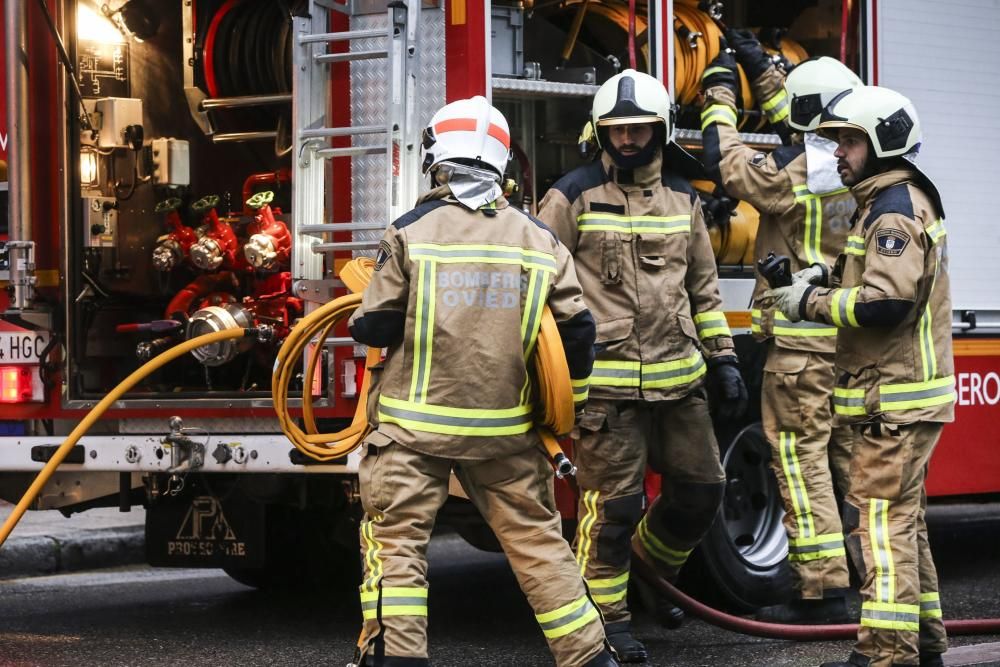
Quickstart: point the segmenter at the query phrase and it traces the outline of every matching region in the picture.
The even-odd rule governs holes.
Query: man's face
[[[654,123],[640,123],[638,124],[628,124],[612,125],[608,127],[608,136],[613,148],[620,154],[626,157],[638,154],[650,141],[654,134]]]
[[[850,187],[861,181],[865,176],[865,166],[869,156],[867,136],[864,132],[854,128],[839,128],[838,133],[838,146],[834,153],[837,160],[838,172],[843,184]]]

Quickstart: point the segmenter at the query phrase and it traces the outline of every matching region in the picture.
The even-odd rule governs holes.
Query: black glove
[[[711,404],[717,417],[725,421],[738,419],[745,413],[748,401],[748,392],[739,370],[738,359],[734,354],[725,356],[708,359],[709,375],[709,390]]]
[[[724,47],[719,53],[709,64],[702,76],[702,89],[706,90],[715,86],[724,86],[736,95],[739,88],[738,84],[737,63],[732,51]]]
[[[748,78],[752,82],[764,73],[771,66],[772,62],[769,56],[763,49],[760,43],[751,31],[730,29],[725,33],[725,38],[730,47],[735,51],[736,59],[744,69]]]
[[[699,193],[702,203],[702,209],[705,220],[707,226],[714,226],[724,232],[728,230],[730,220],[739,202],[730,198],[723,193],[719,193],[721,189],[717,187],[714,194]]]

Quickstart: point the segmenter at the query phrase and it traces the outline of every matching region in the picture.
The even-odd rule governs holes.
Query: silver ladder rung
[[[335,137],[385,133],[387,129],[385,125],[366,125],[364,126],[353,126],[332,128],[326,127],[302,130],[299,134],[301,140],[320,138]]]
[[[383,223],[373,222],[367,223],[328,223],[308,224],[302,225],[298,228],[299,232],[307,234],[343,232],[344,231],[359,231],[384,230],[386,226]]]
[[[380,59],[388,57],[388,51],[383,48],[378,50],[354,51],[343,53],[327,53],[314,55],[314,60],[318,63],[333,63]]]
[[[387,146],[361,146],[355,147],[334,148],[322,148],[315,151],[316,155],[325,158],[331,158],[349,156],[371,155],[387,153]]]
[[[211,136],[213,143],[224,143],[250,141],[265,140],[271,140],[275,139],[277,135],[276,131],[260,131],[258,132],[244,132],[217,134]]]
[[[357,250],[371,250],[377,248],[379,243],[376,239],[372,241],[362,241],[340,242],[321,243],[313,244],[311,247],[314,252],[319,253],[338,251]]]
[[[239,96],[234,97],[208,98],[201,101],[201,109],[208,110],[218,108],[231,108],[261,106],[288,103],[292,101],[292,94],[275,94],[273,95]]]
[[[346,41],[358,39],[363,39],[383,37],[389,37],[390,30],[383,28],[377,29],[309,34],[300,33],[298,38],[299,44]]]

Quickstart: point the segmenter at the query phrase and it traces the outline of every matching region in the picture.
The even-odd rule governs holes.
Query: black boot
[[[856,651],[852,651],[847,661],[823,662],[820,667],[869,667],[870,663],[870,659]]]
[[[641,663],[647,661],[647,652],[645,646],[632,636],[628,620],[623,622],[610,623],[605,626],[605,630],[608,642],[614,651],[620,663]]]
[[[657,621],[663,627],[669,629],[677,629],[682,625],[685,619],[685,612],[676,606],[667,599],[657,594],[648,584],[637,577],[630,582],[642,605]]]
[[[601,652],[586,662],[582,667],[618,667],[619,663],[614,659],[610,652],[606,650],[602,650]]]
[[[945,667],[941,653],[927,652],[920,652],[920,658],[919,667]]]
[[[764,607],[758,610],[755,619],[765,622],[781,624],[808,625],[831,624],[842,624],[850,622],[845,597],[829,597],[820,599],[799,599],[783,604]]]

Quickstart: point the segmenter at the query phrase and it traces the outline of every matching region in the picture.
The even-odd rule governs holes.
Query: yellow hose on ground
[[[27,509],[77,442],[93,425],[120,397],[131,389],[140,381],[167,363],[197,348],[230,339],[246,337],[250,333],[245,329],[229,329],[203,335],[184,342],[163,352],[142,365],[114,388],[92,409],[66,438],[48,461],[19,501],[0,529],[0,547],[4,543]]]

